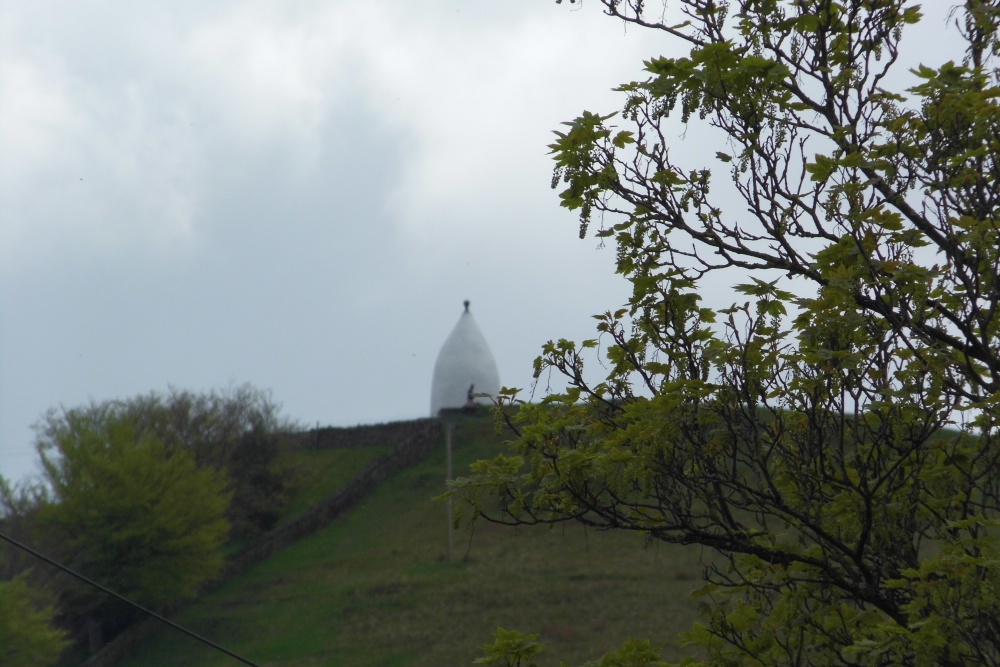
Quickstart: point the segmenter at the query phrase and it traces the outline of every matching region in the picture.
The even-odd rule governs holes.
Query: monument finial
[[[469,308],[470,302],[467,298],[464,302],[465,312],[468,312]]]

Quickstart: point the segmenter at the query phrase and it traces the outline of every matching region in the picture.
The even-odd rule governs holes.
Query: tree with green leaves
[[[61,549],[59,555],[67,566],[144,606],[159,612],[196,596],[203,583],[219,574],[223,564],[222,547],[229,529],[225,516],[230,497],[223,477],[210,467],[198,467],[192,454],[182,448],[168,448],[152,431],[140,431],[118,403],[107,403],[49,413],[38,429],[38,448],[52,499],[39,513],[39,521]],[[92,589],[67,579],[63,603],[64,611],[87,622],[92,648],[100,646],[103,630],[117,630],[132,617],[130,609]]]
[[[41,544],[41,535],[37,528],[37,512],[46,502],[48,491],[39,480],[23,480],[18,483],[11,483],[0,474],[0,532],[12,539],[46,548],[48,545]],[[3,540],[0,540],[0,580],[9,580],[26,573],[30,573],[33,566],[38,564],[31,555]]]
[[[245,384],[227,390],[199,393],[171,388],[167,393],[153,392],[121,401],[118,408],[141,431],[151,432],[170,448],[181,448],[192,454],[199,466],[213,467],[226,477],[233,497],[227,515],[235,539],[252,538],[274,527],[289,496],[289,488],[293,483],[279,459],[280,437],[298,427],[280,415],[280,408],[266,391]]]
[[[50,606],[38,607],[31,590],[23,578],[16,578],[6,581],[0,581],[0,663],[6,667],[46,667],[55,663],[68,645],[65,632],[53,627],[54,611]]]
[[[562,205],[580,213],[581,237],[597,224],[596,236],[617,247],[617,269],[633,286],[629,302],[599,315],[595,340],[549,342],[536,362],[534,374],[561,373],[568,388],[537,403],[521,403],[516,388],[501,391],[501,411],[515,433],[511,452],[477,464],[456,487],[478,517],[518,524],[576,521],[595,528],[635,531],[654,541],[708,546],[719,554],[699,592],[705,617],[682,640],[695,644],[705,665],[1000,665],[1000,441],[1000,69],[1000,1],[968,0],[953,9],[939,47],[954,46],[949,62],[903,65],[899,57],[922,10],[903,0],[692,0],[656,3],[639,0],[601,0],[607,14],[688,48],[687,56],[650,58],[643,79],[620,86],[621,111],[583,114],[566,125],[551,147]],[[707,309],[698,291],[727,280],[741,296],[729,308]],[[684,162],[679,120],[698,133],[700,157]],[[627,664],[655,664],[656,652],[640,651]],[[607,358],[597,376],[585,364],[599,352]]]

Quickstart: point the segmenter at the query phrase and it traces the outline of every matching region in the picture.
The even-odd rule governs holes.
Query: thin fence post
[[[447,561],[451,562],[453,558],[453,501],[451,496],[448,496],[446,503],[447,521]],[[446,446],[446,484],[452,480],[452,445],[453,425],[449,422],[446,426],[445,438]]]

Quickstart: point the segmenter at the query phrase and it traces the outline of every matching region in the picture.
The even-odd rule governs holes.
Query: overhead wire
[[[122,601],[161,622],[208,646],[225,654],[251,667],[261,667],[261,666],[210,640],[195,633],[149,609],[98,583],[11,537],[0,531],[0,538],[21,549],[52,566],[117,599]]]

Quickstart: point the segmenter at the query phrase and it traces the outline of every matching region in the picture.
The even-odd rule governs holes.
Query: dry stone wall
[[[306,446],[311,449],[327,449],[339,447],[394,446],[393,450],[370,463],[361,474],[333,496],[286,524],[280,526],[261,537],[252,545],[229,560],[223,578],[238,574],[278,550],[313,533],[326,526],[345,510],[357,503],[388,477],[424,459],[443,438],[441,423],[435,419],[422,420],[348,429],[321,429],[322,436],[315,438],[314,443]]]
[[[290,446],[302,449],[318,450],[342,448],[352,448],[390,445],[396,447],[409,447],[410,443],[428,428],[440,428],[439,421],[435,419],[419,419],[421,420],[400,421],[374,425],[360,425],[352,427],[324,427],[287,435],[287,440]]]
[[[347,447],[393,446],[392,451],[371,462],[362,473],[334,495],[292,520],[274,529],[228,560],[221,581],[244,571],[279,550],[324,528],[346,510],[356,504],[388,477],[423,460],[443,441],[442,423],[435,418],[411,421],[343,428],[321,428],[288,435],[285,446],[306,449],[327,449]],[[84,667],[112,667],[132,655],[141,642],[161,624],[153,618],[147,618],[128,629],[84,663]]]

